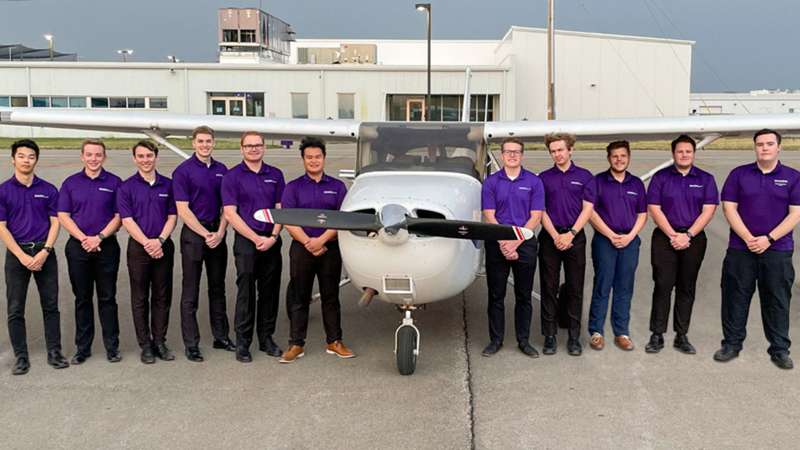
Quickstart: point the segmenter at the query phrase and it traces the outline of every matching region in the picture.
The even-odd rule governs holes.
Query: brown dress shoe
[[[304,356],[304,351],[303,347],[296,345],[291,345],[282,355],[279,360],[280,363],[293,363],[297,359]]]
[[[349,349],[339,340],[338,340],[326,346],[326,352],[329,354],[334,354],[341,358],[350,358],[355,357],[355,354]]]
[[[604,336],[598,333],[593,333],[590,340],[590,347],[595,350],[602,350],[604,347]]]
[[[634,349],[634,345],[631,339],[626,335],[615,336],[615,342],[616,346],[623,350],[627,351],[631,351]]]

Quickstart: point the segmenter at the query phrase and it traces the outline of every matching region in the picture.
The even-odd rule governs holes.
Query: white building
[[[734,93],[691,93],[690,98],[690,114],[704,115],[735,114],[775,114],[800,113],[800,91],[787,91],[755,90],[750,92]]]
[[[105,109],[145,109],[178,113],[301,118],[351,118],[368,121],[423,119],[427,81],[426,40],[301,40],[291,41],[288,63],[249,63],[241,58],[241,51],[220,54],[220,63],[7,62],[0,62],[0,106]],[[562,119],[684,115],[688,114],[692,42],[675,40],[564,31],[556,31],[556,115]],[[431,120],[460,120],[466,69],[471,68],[471,119],[477,121],[518,120],[541,120],[546,118],[546,30],[514,26],[499,40],[441,40],[432,42],[432,83]],[[0,136],[86,136],[86,132],[0,127]],[[235,48],[228,40],[219,47]]]

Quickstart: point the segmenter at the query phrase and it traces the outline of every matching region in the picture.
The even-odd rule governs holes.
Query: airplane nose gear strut
[[[418,328],[415,325],[410,313],[417,308],[412,305],[404,305],[399,307],[404,313],[404,317],[400,325],[395,332],[395,350],[397,365],[399,371],[401,375],[410,375],[414,373],[419,352],[420,336]]]

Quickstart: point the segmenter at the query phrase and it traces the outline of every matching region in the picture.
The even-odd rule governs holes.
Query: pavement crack
[[[462,310],[463,324],[464,346],[464,350],[466,365],[465,378],[464,382],[467,390],[468,402],[469,436],[470,448],[474,450],[476,448],[475,443],[475,425],[474,404],[473,385],[471,368],[470,339],[468,327],[466,295],[462,291]]]

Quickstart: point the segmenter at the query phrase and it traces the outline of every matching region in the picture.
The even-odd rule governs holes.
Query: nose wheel
[[[415,325],[411,314],[412,310],[409,308],[404,308],[404,317],[402,323],[397,329],[395,335],[395,351],[398,371],[402,375],[410,375],[414,373],[419,352],[419,344],[420,342],[419,331]]]

